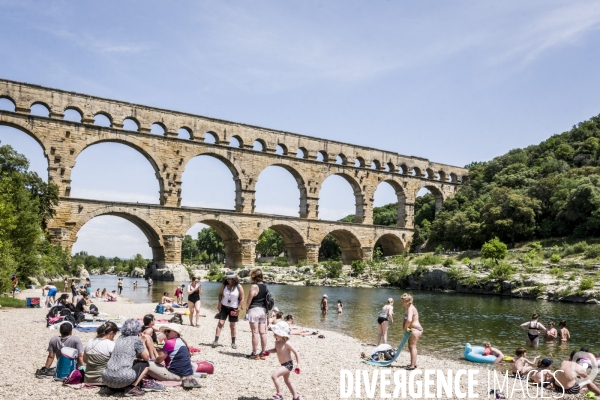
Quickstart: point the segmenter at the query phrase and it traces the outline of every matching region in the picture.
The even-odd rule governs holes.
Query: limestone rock
[[[154,280],[159,281],[177,281],[175,282],[189,281],[190,277],[188,272],[184,265],[180,264],[165,264],[163,268],[158,268],[157,263],[149,263],[144,274],[144,277],[150,277]]]
[[[78,268],[80,268],[79,277],[80,280],[85,280],[85,279],[90,277],[90,276],[89,272],[85,269],[84,265],[79,265]]]
[[[130,277],[137,278],[143,278],[145,273],[145,272],[143,269],[139,268],[133,268],[135,269],[131,272]]]

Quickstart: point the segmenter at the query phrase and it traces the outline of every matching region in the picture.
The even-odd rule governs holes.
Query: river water
[[[542,342],[537,350],[531,349],[527,352],[529,359],[536,355],[562,360],[573,350],[586,345],[596,356],[600,351],[600,337],[598,333],[600,317],[600,306],[552,302],[490,296],[418,291],[411,292],[425,332],[419,342],[419,352],[461,360],[465,342],[482,345],[484,341],[489,341],[506,355],[514,355],[515,348],[524,346],[526,333],[519,328],[520,324],[528,321],[533,312],[540,314],[540,322],[546,326],[550,319],[558,325],[558,321],[565,319],[572,338],[568,344],[550,344]],[[403,291],[388,289],[270,285],[269,290],[273,293],[277,307],[286,314],[293,314],[297,324],[311,328],[337,331],[353,336],[366,343],[375,343],[377,338],[377,315],[389,296],[395,299],[396,323],[390,324],[388,342],[395,347],[402,337],[402,321],[404,310],[399,299]],[[158,302],[166,290],[172,296],[177,286],[187,282],[157,282],[149,289],[144,279],[124,278],[123,295],[137,302]],[[216,312],[217,298],[221,283],[203,282],[202,306]],[[91,276],[92,292],[98,289],[117,290],[117,276]],[[328,295],[330,312],[326,315],[321,314],[319,307],[323,293]],[[210,312],[204,323],[213,328],[217,325]],[[343,315],[337,315],[337,300],[341,300],[344,306]],[[138,289],[133,291],[133,283],[138,280]],[[249,285],[243,285],[247,292]]]

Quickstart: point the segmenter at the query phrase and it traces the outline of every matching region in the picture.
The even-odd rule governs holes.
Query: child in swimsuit
[[[484,343],[485,348],[483,354],[486,355],[492,355],[496,356],[496,359],[494,363],[499,363],[503,361],[504,357],[503,353],[497,349],[492,347],[490,342],[489,341]]]
[[[518,358],[514,361],[512,371],[516,375],[521,378],[526,377],[528,372],[531,371],[536,364],[536,362],[539,357],[540,356],[536,356],[533,361],[529,361],[526,357],[526,349],[522,348],[518,348],[515,353]]]
[[[553,382],[553,378],[552,371],[550,371],[550,365],[554,362],[546,357],[538,364],[538,368],[536,372],[532,374],[532,379],[538,386],[542,386],[545,388],[549,386]]]
[[[300,372],[300,360],[299,353],[289,341],[290,335],[289,325],[282,321],[271,327],[275,338],[275,348],[265,351],[268,354],[277,352],[278,360],[281,366],[274,371],[271,377],[274,383],[277,392],[272,399],[279,400],[283,399],[279,378],[283,377],[285,383],[292,395],[294,400],[301,400],[290,380],[291,371],[294,370],[298,375]],[[292,358],[292,352],[296,359],[296,368],[295,371]]]
[[[560,339],[562,343],[563,342],[569,341],[567,340],[570,339],[570,333],[568,329],[566,327],[566,320],[562,320],[559,324]]]

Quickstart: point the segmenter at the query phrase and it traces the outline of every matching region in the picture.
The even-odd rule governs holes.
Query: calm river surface
[[[419,342],[420,352],[457,359],[462,357],[465,342],[479,345],[488,340],[507,355],[513,355],[516,348],[525,345],[525,332],[519,328],[520,324],[528,321],[534,311],[540,315],[540,322],[546,326],[551,319],[558,325],[559,320],[565,319],[572,338],[568,344],[554,345],[542,342],[537,350],[528,350],[528,358],[538,355],[561,360],[573,350],[586,345],[597,357],[600,352],[600,307],[593,305],[572,304],[477,295],[451,294],[437,292],[411,291],[425,332]],[[297,324],[311,328],[332,330],[351,335],[366,343],[374,343],[377,338],[377,314],[388,297],[395,298],[396,323],[390,324],[388,341],[393,347],[398,344],[402,336],[402,321],[404,310],[399,300],[403,291],[388,289],[271,285],[269,289],[274,295],[277,307],[286,314],[294,314]],[[187,282],[155,282],[153,288],[148,288],[144,279],[124,278],[123,295],[137,302],[157,302],[165,290],[172,296],[177,286]],[[203,282],[202,306],[216,312],[217,297],[220,287],[219,283]],[[111,290],[117,289],[117,276],[91,276],[93,293],[97,288]],[[322,294],[328,294],[330,309],[329,315],[322,316],[319,307]],[[216,324],[210,312],[204,322],[213,330]],[[344,313],[338,316],[336,305],[338,299],[344,304]],[[139,285],[137,290],[133,291],[133,283],[136,279]],[[245,285],[246,293],[250,285]]]

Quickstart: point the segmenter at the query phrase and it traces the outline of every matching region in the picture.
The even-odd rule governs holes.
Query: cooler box
[[[40,298],[38,297],[28,297],[26,300],[26,307],[31,308],[39,308],[40,306]]]

